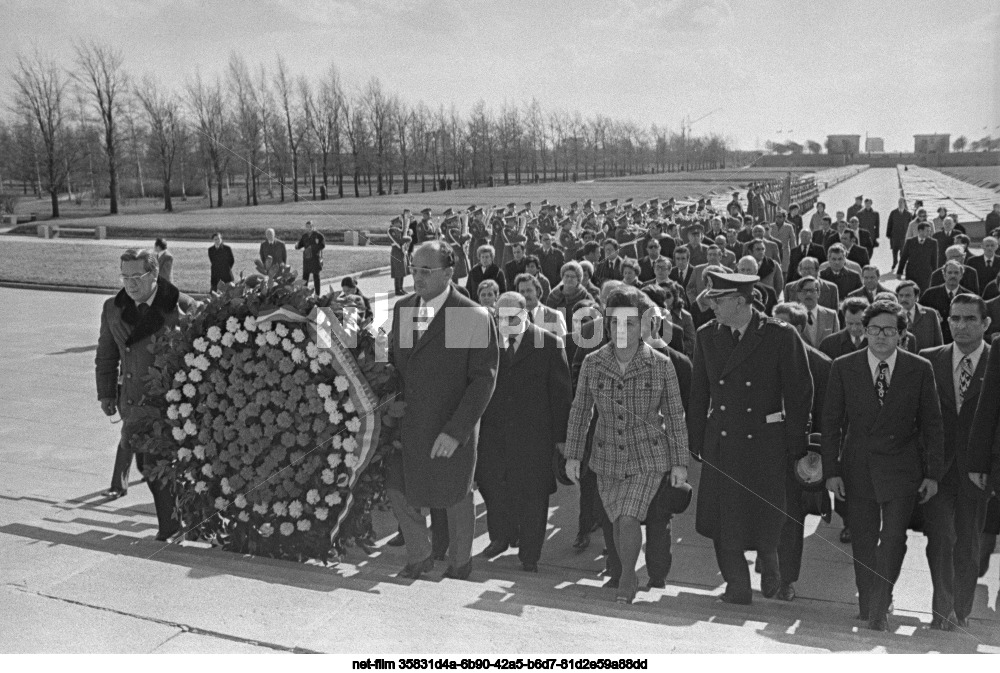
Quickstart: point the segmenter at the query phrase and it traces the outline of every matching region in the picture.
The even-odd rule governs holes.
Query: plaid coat
[[[688,441],[683,404],[676,372],[669,358],[643,343],[623,375],[614,354],[613,346],[609,343],[586,357],[581,368],[568,424],[565,454],[568,459],[583,460],[587,434],[595,405],[598,411],[598,419],[589,466],[595,473],[609,477],[621,478],[646,472],[668,472],[672,466],[686,466],[688,462]]]

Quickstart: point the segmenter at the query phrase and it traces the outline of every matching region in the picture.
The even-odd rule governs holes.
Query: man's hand
[[[430,455],[431,459],[441,457],[446,458],[450,458],[459,445],[459,441],[444,433],[440,433],[436,439],[432,447]]]
[[[100,402],[102,410],[107,416],[112,416],[117,412],[116,400],[113,398],[102,398]]]
[[[936,495],[939,486],[935,480],[925,478],[918,489],[918,494],[922,495],[918,503],[923,504]]]
[[[670,482],[672,487],[681,487],[687,480],[687,468],[684,466],[675,466],[671,468],[670,477]]]
[[[987,474],[983,473],[977,473],[969,472],[968,475],[973,484],[974,484],[981,490],[985,491],[987,482]]]
[[[826,480],[826,486],[827,490],[833,492],[835,496],[838,500],[844,501],[846,497],[846,490],[842,477],[831,477]]]
[[[565,468],[567,476],[574,484],[578,484],[580,480],[581,461],[576,459],[567,459]]]

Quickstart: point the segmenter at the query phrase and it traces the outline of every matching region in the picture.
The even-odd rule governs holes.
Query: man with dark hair
[[[593,281],[599,288],[606,280],[622,280],[622,259],[618,256],[619,248],[618,242],[612,238],[606,238],[601,244],[605,256],[596,266]]]
[[[707,256],[708,246],[703,243],[704,226],[699,222],[695,222],[688,227],[686,233],[689,242],[682,247],[689,251],[689,262],[693,267],[707,262]]]
[[[826,486],[840,500],[848,499],[856,582],[859,595],[859,616],[872,630],[886,631],[893,586],[898,577],[906,549],[907,527],[919,495],[921,503],[935,496],[943,471],[943,426],[934,373],[928,361],[898,348],[899,337],[906,327],[902,307],[894,302],[878,301],[864,310],[863,323],[868,339],[868,348],[833,360],[822,419],[823,427],[823,474],[827,477]]]
[[[650,238],[646,243],[645,249],[647,254],[639,259],[640,270],[639,277],[640,282],[645,283],[651,281],[655,276],[655,266],[657,261],[661,256],[661,245],[659,240],[655,238]]]
[[[947,262],[944,267],[944,283],[927,289],[921,296],[919,302],[923,305],[935,309],[942,318],[942,334],[945,345],[952,342],[948,320],[952,300],[959,294],[973,292],[960,284],[963,273],[962,265],[956,261],[952,260]]]
[[[794,302],[802,300],[798,295],[800,285],[804,278],[813,278],[817,280],[819,288],[819,305],[837,311],[840,303],[839,289],[835,284],[821,278],[819,270],[820,263],[815,257],[805,257],[798,264],[797,270],[800,276],[798,280],[786,284],[784,290],[784,297],[786,301]]]
[[[908,239],[903,247],[899,262],[898,271],[899,276],[915,281],[923,293],[930,285],[930,277],[938,265],[938,248],[936,242],[929,238],[931,224],[925,221],[919,224],[916,229],[917,233],[916,237]]]
[[[235,261],[231,247],[223,243],[223,238],[221,232],[216,232],[213,236],[213,244],[208,250],[211,268],[210,290],[214,292],[220,282],[232,283],[234,278],[232,271]]]
[[[867,197],[864,201],[864,206],[854,214],[858,221],[860,230],[867,232],[870,238],[873,247],[877,247],[880,233],[880,214],[872,209],[873,200]],[[870,255],[873,251],[869,250]],[[849,214],[849,221],[851,217]]]
[[[804,325],[799,331],[800,335],[810,347],[818,348],[824,339],[840,330],[840,324],[838,315],[836,311],[818,304],[819,286],[819,279],[807,277],[801,280],[798,287],[798,300],[804,310]]]
[[[870,264],[862,267],[862,287],[852,292],[849,296],[861,296],[868,300],[869,303],[874,303],[876,295],[881,292],[891,292],[888,288],[884,287],[880,282],[880,270],[875,266]]]
[[[167,249],[167,242],[162,238],[156,238],[154,245],[154,251],[157,255],[159,267],[158,277],[172,283],[172,265],[174,260],[172,255]]]
[[[558,284],[561,280],[560,274],[562,267],[566,260],[563,251],[553,246],[552,235],[549,233],[542,233],[540,237],[541,245],[541,250],[537,253],[540,265],[541,273],[548,279],[551,288]]]
[[[840,304],[840,312],[844,318],[844,328],[837,332],[823,339],[820,343],[819,350],[833,360],[841,356],[855,351],[867,345],[863,325],[863,313],[870,304],[864,297],[849,297]]]
[[[820,272],[820,278],[837,285],[839,297],[846,298],[852,292],[862,287],[863,283],[859,274],[849,269],[845,268],[847,260],[847,254],[845,248],[839,242],[828,248],[827,255],[829,267]]]
[[[844,249],[847,260],[855,262],[862,268],[870,263],[870,257],[868,251],[862,246],[858,244],[858,239],[855,231],[849,228],[845,228],[840,234],[840,242]]]
[[[325,247],[325,238],[321,232],[314,230],[312,222],[308,220],[305,225],[305,231],[296,245],[296,249],[303,249],[303,279],[308,282],[309,277],[313,278],[315,295],[320,296],[320,273],[323,267],[323,251]],[[414,238],[415,243],[421,242]]]
[[[847,210],[846,216],[848,220],[855,216],[862,210],[863,206],[863,195],[855,196],[855,202]],[[870,204],[870,198],[869,201]]]
[[[504,279],[509,283],[525,270],[526,265],[525,244],[519,241],[512,241],[509,246],[513,259],[504,265]]]
[[[787,278],[787,282],[793,282],[797,280],[801,277],[798,267],[802,260],[808,257],[812,257],[818,260],[820,263],[826,259],[826,251],[822,246],[812,243],[811,233],[805,230],[803,230],[798,233],[799,244],[790,250]]]
[[[932,274],[929,283],[930,288],[936,285],[944,284],[944,264],[953,260],[962,266],[962,275],[960,279],[960,284],[974,294],[979,295],[984,287],[980,282],[976,269],[970,266],[965,264],[965,248],[960,244],[956,244],[947,248],[944,254],[942,266],[935,270]]]
[[[898,263],[899,255],[905,243],[907,227],[913,218],[912,214],[907,210],[905,198],[900,198],[898,204],[898,208],[890,213],[887,224],[886,235],[890,242],[893,257],[892,262],[892,266],[889,271],[892,272]]]
[[[954,343],[921,350],[920,355],[931,362],[936,380],[944,427],[944,472],[937,494],[924,504],[924,532],[927,538],[927,555],[933,587],[931,628],[952,631],[956,626],[967,628],[979,574],[979,545],[986,505],[985,492],[967,476],[973,471],[968,460],[970,431],[973,423],[990,349],[984,341],[984,335],[990,324],[984,300],[971,294],[959,294],[952,301],[948,320]]]
[[[896,287],[896,298],[903,308],[907,323],[907,330],[915,337],[918,350],[939,346],[944,344],[941,323],[941,317],[935,309],[920,305],[917,301],[919,297],[919,288],[915,282],[910,280],[903,280]]]

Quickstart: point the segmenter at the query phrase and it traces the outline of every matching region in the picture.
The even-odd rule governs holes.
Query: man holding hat
[[[694,354],[691,398],[687,414],[691,455],[704,463],[698,495],[696,532],[713,540],[720,570],[727,584],[722,600],[729,603],[750,604],[752,599],[749,570],[743,552],[755,548],[762,571],[762,594],[774,598],[781,587],[777,548],[785,518],[785,479],[791,463],[806,454],[813,395],[813,385],[804,344],[792,326],[765,316],[752,306],[753,288],[759,276],[713,272],[708,274],[712,286],[705,293],[716,318],[700,328]]]

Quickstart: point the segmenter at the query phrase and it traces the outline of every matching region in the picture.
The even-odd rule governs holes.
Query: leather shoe
[[[538,573],[538,567],[537,563],[531,562],[522,562],[522,569],[527,572]]]
[[[957,619],[953,613],[947,618],[945,618],[938,616],[933,617],[930,626],[931,629],[950,632],[955,630]]]
[[[579,533],[576,537],[574,542],[572,546],[576,549],[583,550],[587,548],[590,544],[590,533]]]
[[[499,540],[491,542],[480,554],[483,558],[491,559],[501,554],[509,548],[509,544]]]
[[[519,547],[519,538],[515,537],[509,544],[510,547],[515,549]]]
[[[883,613],[876,616],[871,617],[868,622],[868,629],[875,631],[888,631],[887,615]]]
[[[774,598],[777,594],[781,586],[780,578],[773,576],[763,576],[761,582],[761,589],[762,595],[766,598]]]
[[[405,541],[401,532],[397,532],[397,534],[389,540],[385,545],[395,547],[400,547],[405,545]]]
[[[777,594],[777,599],[784,601],[792,601],[796,596],[796,592],[793,584],[790,583],[786,584],[783,583],[780,587]]]
[[[466,580],[470,577],[472,566],[471,558],[467,563],[457,568],[453,566],[449,565],[443,576],[450,579]]]
[[[415,563],[407,564],[399,574],[398,576],[407,579],[419,579],[423,573],[428,572],[433,569],[434,563],[433,558],[429,557],[422,561]]]
[[[176,527],[168,531],[161,531],[156,535],[155,540],[161,542],[167,542],[176,535],[180,531],[180,527]]]
[[[662,589],[666,587],[665,579],[659,578],[654,578],[650,577],[647,584],[647,589],[655,589],[653,588]]]
[[[964,628],[969,628],[969,622],[968,617],[964,617],[960,618],[956,618],[955,623],[957,627]]]
[[[840,542],[844,544],[850,544],[852,540],[850,530],[848,527],[844,527],[841,532],[839,538]]]
[[[744,596],[742,595],[730,594],[727,589],[720,597],[720,600],[725,603],[741,605],[752,605],[752,596],[748,594]]]
[[[118,489],[113,488],[103,491],[101,495],[111,500],[116,499],[123,497],[127,494],[127,489]]]

